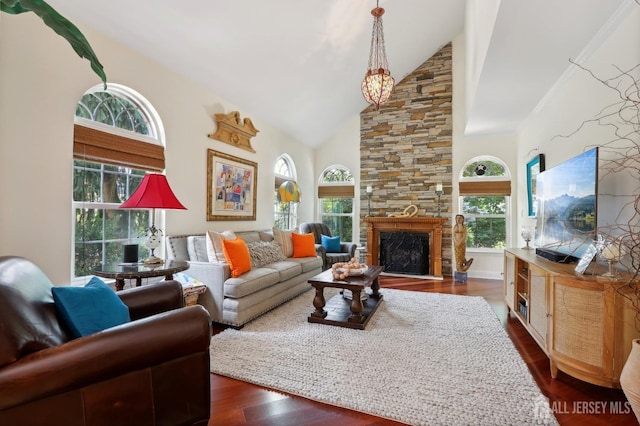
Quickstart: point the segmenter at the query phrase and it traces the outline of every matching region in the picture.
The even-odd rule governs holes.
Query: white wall
[[[15,16],[0,13],[0,169],[0,255],[21,255],[35,261],[56,284],[70,282],[72,217],[71,212],[73,119],[76,103],[85,91],[99,82],[86,60],[79,58],[65,40],[55,34],[32,13]],[[286,151],[295,161],[301,188],[313,188],[315,183],[313,153],[311,149],[254,117],[246,111],[206,89],[182,78],[154,62],[76,22],[87,37],[104,66],[109,81],[133,88],[149,100],[162,117],[166,135],[166,173],[174,191],[188,211],[167,211],[165,229],[166,234],[203,232],[207,229],[267,229],[273,225],[272,197],[273,167],[278,156]],[[208,147],[258,163],[257,221],[206,222],[206,168]],[[252,141],[256,154],[207,138],[215,129],[214,113],[238,110],[242,118],[249,117],[260,132]],[[299,207],[300,221],[312,220],[314,216],[313,197],[305,197]]]
[[[588,125],[570,137],[557,137],[572,134],[586,121],[596,116],[605,107],[619,101],[614,91],[605,88],[584,70],[572,67],[529,118],[522,128],[518,145],[518,164],[520,176],[525,173],[525,165],[536,153],[545,154],[546,169],[548,169],[582,152],[586,147],[602,145],[613,139],[611,128],[595,125]],[[604,80],[620,73],[612,65],[617,65],[620,69],[628,70],[640,63],[640,8],[634,1],[629,1],[617,12],[580,56],[580,63]],[[621,173],[599,181],[598,227],[625,220],[616,216],[625,200],[617,196],[613,198],[612,194],[629,194],[638,190],[637,174],[629,173]],[[526,184],[523,180],[518,186],[520,204],[526,207]],[[606,158],[608,154],[601,150],[600,156]]]
[[[313,194],[308,194],[315,199],[317,192],[317,185],[319,176],[326,168],[336,165],[341,165],[347,167],[353,174],[355,181],[355,191],[354,210],[356,214],[353,225],[354,242],[358,242],[360,233],[360,219],[357,213],[362,208],[366,208],[366,206],[360,206],[360,119],[359,115],[355,115],[347,120],[334,136],[329,139],[314,151],[316,176],[314,178]],[[317,221],[320,217],[319,205],[316,201],[315,210],[315,217]]]
[[[462,168],[469,160],[477,156],[488,155],[501,159],[508,167],[512,176],[512,193],[514,192],[518,178],[516,155],[517,149],[517,140],[515,135],[505,135],[470,137],[464,136],[464,130],[466,123],[465,106],[465,35],[461,34],[453,40],[453,129],[452,196],[453,202],[451,224],[455,223],[454,216],[459,213],[458,196],[459,175]],[[474,258],[474,262],[467,272],[469,277],[502,279],[503,263],[503,254],[501,250],[492,251],[467,249],[466,258]],[[512,217],[508,217],[508,225],[511,232],[507,245],[512,246],[519,244],[515,230],[515,221]],[[511,212],[516,213],[518,209],[517,196],[511,196]]]

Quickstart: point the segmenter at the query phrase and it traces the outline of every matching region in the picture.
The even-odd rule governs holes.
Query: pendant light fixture
[[[389,99],[395,84],[394,80],[390,73],[386,56],[384,40],[382,17],[385,11],[384,8],[379,8],[379,0],[377,0],[376,7],[371,12],[374,18],[368,67],[365,77],[362,83],[362,92],[364,97],[367,102],[375,106],[376,110]]]

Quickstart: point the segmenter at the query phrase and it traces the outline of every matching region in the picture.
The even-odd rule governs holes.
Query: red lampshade
[[[176,209],[186,209],[175,196],[169,185],[165,175],[159,174],[146,174],[140,185],[127,201],[123,203],[120,208],[142,209],[149,208]]]

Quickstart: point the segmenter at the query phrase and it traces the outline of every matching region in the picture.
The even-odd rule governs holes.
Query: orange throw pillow
[[[222,240],[224,256],[230,267],[232,277],[236,278],[246,272],[251,270],[250,254],[246,244],[241,237],[238,237],[234,240]]]
[[[315,238],[313,234],[304,234],[292,233],[293,251],[293,258],[310,257],[315,257],[317,256],[315,248]]]

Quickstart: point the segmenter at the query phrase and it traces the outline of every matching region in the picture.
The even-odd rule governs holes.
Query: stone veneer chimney
[[[392,213],[402,213],[407,206],[414,204],[419,208],[418,216],[437,216],[436,182],[442,181],[444,192],[441,201],[443,217],[450,218],[451,211],[452,161],[452,47],[450,42],[396,85],[388,103],[380,106],[379,112],[370,106],[361,113],[361,137],[360,146],[361,170],[360,191],[361,219],[367,214],[368,200],[366,193],[366,185],[372,185],[371,216],[386,216]],[[451,226],[449,222],[443,226],[442,271],[444,275],[452,275]],[[366,246],[367,226],[360,226],[360,243]]]

